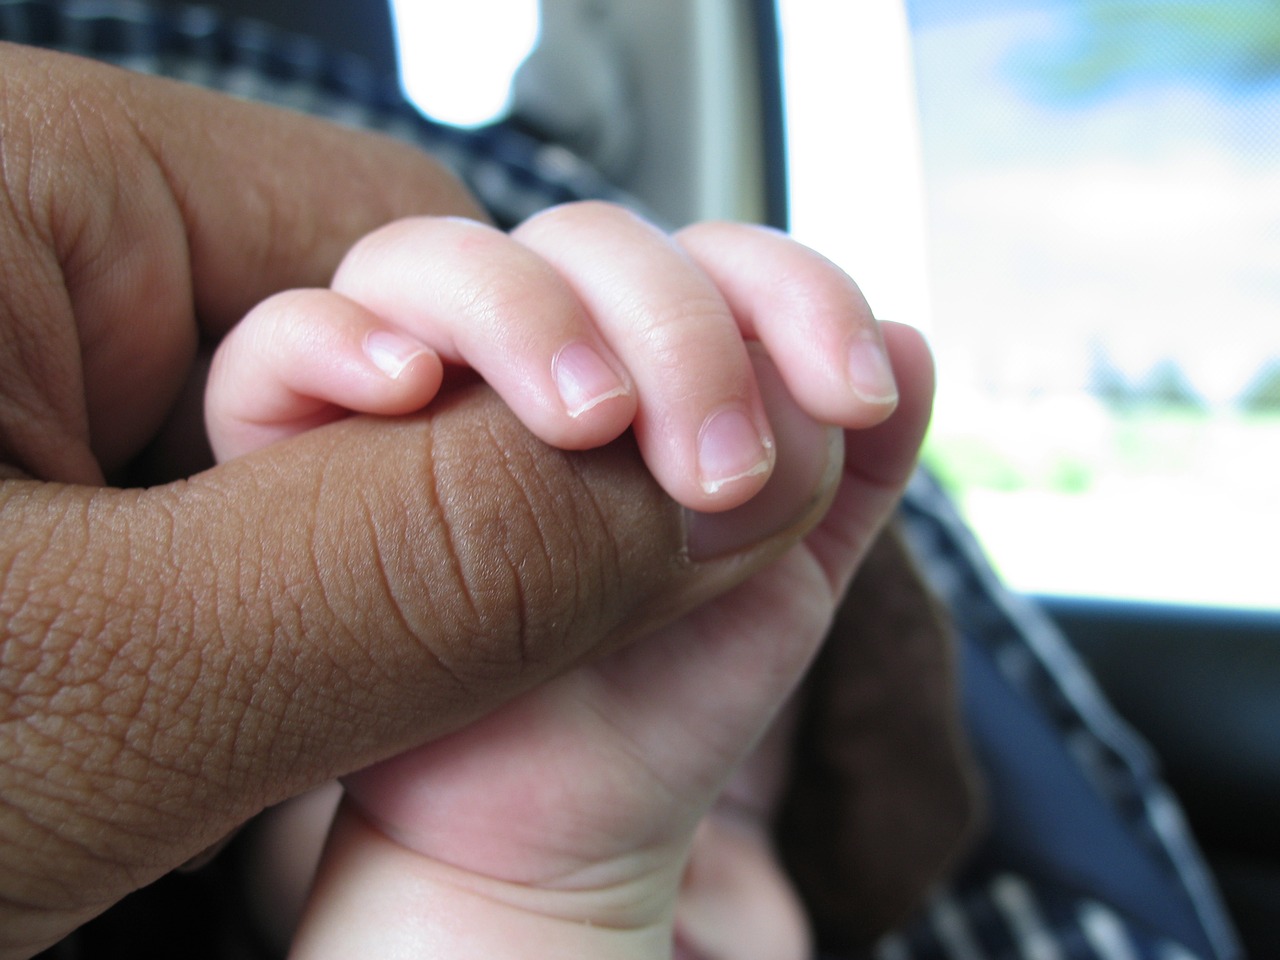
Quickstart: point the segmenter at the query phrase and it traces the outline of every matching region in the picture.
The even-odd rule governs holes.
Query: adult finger
[[[0,590],[4,655],[0,662],[0,847],[0,957],[26,957],[123,895],[185,860],[270,803],[454,729],[527,688],[692,608],[775,558],[822,515],[837,464],[824,431],[797,457],[812,460],[808,484],[792,484],[770,512],[714,533],[723,515],[688,515],[661,493],[626,442],[580,455],[553,451],[534,440],[486,389],[457,390],[426,414],[385,424],[355,417],[308,433],[174,485],[145,491],[115,491],[11,479],[0,486]]]
[[[0,392],[0,458],[41,477],[87,483],[125,463],[153,437],[186,379],[199,337],[215,341],[254,304],[281,289],[326,285],[346,249],[362,234],[394,218],[423,213],[483,216],[458,182],[421,151],[380,135],[346,129],[308,117],[57,53],[6,44],[0,46]]]

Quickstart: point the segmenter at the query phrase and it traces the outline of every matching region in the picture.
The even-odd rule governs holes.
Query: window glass
[[[539,10],[536,0],[390,0],[401,78],[406,96],[429,116],[441,122],[464,127],[479,126],[503,118],[509,108],[512,75],[536,43],[539,27]]]
[[[879,87],[831,87],[824,99],[828,123],[841,123],[842,89],[854,103],[910,78],[915,107],[915,134],[883,141],[906,170],[918,170],[927,301],[911,308],[904,292],[876,298],[880,273],[872,259],[852,253],[842,262],[862,284],[879,315],[919,321],[929,332],[940,366],[940,390],[927,461],[950,487],[1001,572],[1015,587],[1034,592],[1270,608],[1280,607],[1276,555],[1280,539],[1280,179],[1280,8],[1271,2],[1095,0],[909,0],[901,19],[909,53],[879,63]],[[882,144],[865,136],[843,155],[847,177],[860,177],[859,154]],[[868,228],[848,208],[829,207],[847,232]],[[798,233],[812,212],[793,194]],[[909,202],[896,210],[908,222],[917,214]]]

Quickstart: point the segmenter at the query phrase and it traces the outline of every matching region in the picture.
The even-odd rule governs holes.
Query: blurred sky
[[[910,323],[928,330],[932,314],[927,273],[926,230],[918,118],[906,13],[900,0],[864,0],[818,5],[811,0],[779,0],[786,98],[792,234],[841,265],[858,282],[878,317]]]
[[[1077,96],[1055,95],[1043,76],[1081,44],[1080,11],[1089,4],[988,2],[963,5],[984,13],[963,17],[928,0],[911,4],[919,12],[913,44],[927,195],[930,275],[936,335],[966,364],[965,377],[1003,391],[1074,389],[1088,379],[1094,349],[1101,348],[1124,371],[1137,378],[1164,359],[1174,359],[1210,402],[1230,402],[1269,357],[1280,356],[1280,271],[1280,88],[1274,83],[1243,84],[1166,63],[1144,71],[1141,65]]]
[[[934,341],[942,374],[935,429],[972,432],[1020,453],[1040,445],[1107,465],[1118,424],[1085,395],[1100,356],[1135,385],[1163,364],[1178,369],[1216,417],[1163,473],[1099,475],[1086,496],[1047,491],[974,491],[963,497],[970,521],[1013,585],[1030,591],[1276,608],[1273,548],[1280,535],[1280,513],[1272,483],[1278,425],[1245,424],[1231,405],[1257,374],[1280,356],[1280,58],[1268,48],[1280,31],[1280,7],[1255,0],[1155,4],[1118,0],[974,0],[911,0],[912,51],[918,99]]]

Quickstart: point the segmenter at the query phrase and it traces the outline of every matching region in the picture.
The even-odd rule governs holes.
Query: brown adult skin
[[[423,416],[382,423],[354,418],[183,480],[150,484],[137,464],[159,434],[199,453],[204,439],[198,424],[180,416],[200,345],[215,342],[252,304],[281,289],[325,284],[346,248],[361,234],[395,217],[425,213],[481,216],[466,192],[426,156],[392,141],[65,56],[0,44],[0,958],[29,957],[128,893],[185,861],[270,804],[464,724],[519,692],[716,595],[778,556],[818,519],[832,482],[812,479],[742,525],[703,533],[716,557],[689,559],[684,515],[657,489],[625,443],[587,455],[563,455],[540,446],[482,388],[459,389]],[[906,468],[922,425],[913,421],[882,481],[887,505]],[[137,484],[108,487],[104,478],[128,476]]]

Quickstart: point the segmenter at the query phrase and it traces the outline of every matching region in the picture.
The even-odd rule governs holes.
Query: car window
[[[939,397],[926,460],[952,491],[999,569],[1015,587],[1036,593],[1268,608],[1280,606],[1272,557],[1280,534],[1275,462],[1280,459],[1280,34],[1280,9],[1273,4],[1217,0],[1153,3],[1128,0],[915,0],[847,5],[849,22],[832,31],[829,15],[797,0],[781,0],[789,95],[792,135],[792,215],[797,235],[832,253],[860,282],[879,316],[917,323],[930,334],[940,369]],[[816,175],[799,151],[825,157],[826,170]],[[838,37],[859,37],[840,56]]]
[[[1280,448],[1280,60],[1280,7],[1246,0],[882,0],[826,5],[778,0],[786,97],[790,221],[794,234],[841,264],[858,280],[879,317],[914,323],[929,335],[940,366],[939,395],[925,461],[950,489],[999,570],[1016,589],[1042,594],[1280,609],[1269,558],[1280,533],[1273,463]],[[510,77],[539,30],[534,0],[487,0],[473,5],[394,2],[406,86],[431,114],[451,122],[476,123],[501,114]],[[457,93],[480,91],[482,102],[457,103]],[[468,30],[480,30],[486,42],[464,42]]]

